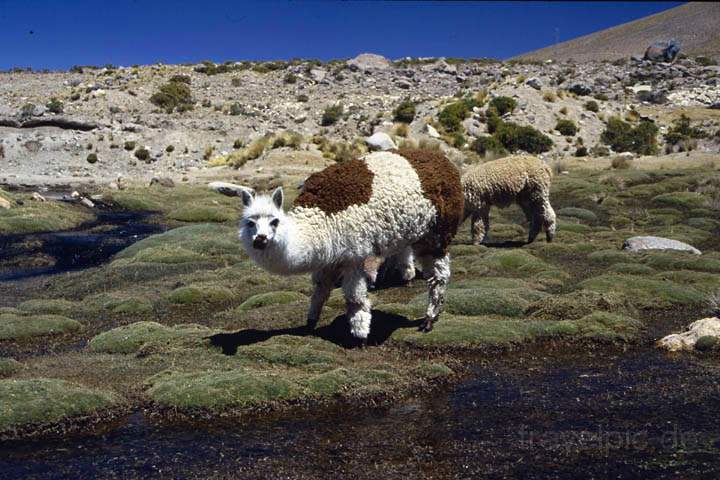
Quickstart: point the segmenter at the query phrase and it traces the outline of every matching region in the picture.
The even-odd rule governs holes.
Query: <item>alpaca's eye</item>
[[[248,220],[246,224],[248,228],[254,228],[255,226],[255,222],[251,220]]]
[[[274,218],[270,223],[271,226],[273,227],[277,227],[279,224],[280,219]]]

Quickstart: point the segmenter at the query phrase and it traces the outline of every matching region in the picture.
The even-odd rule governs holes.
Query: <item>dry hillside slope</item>
[[[634,21],[521,55],[516,59],[535,60],[564,60],[571,59],[581,62],[603,60],[612,60],[633,55],[642,55],[647,47],[654,42],[673,38],[679,41],[683,52],[692,55],[720,56],[720,3],[697,3],[693,2]]]

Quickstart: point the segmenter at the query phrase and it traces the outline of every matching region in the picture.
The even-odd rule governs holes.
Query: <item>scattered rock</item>
[[[347,61],[347,65],[353,70],[367,71],[378,70],[384,70],[391,67],[391,62],[386,58],[380,55],[367,53],[359,55],[352,59]]]
[[[376,132],[371,136],[366,138],[365,140],[368,145],[371,149],[380,150],[389,150],[396,149],[397,147],[389,135],[385,133],[381,132]]]
[[[3,197],[0,197],[0,209],[10,209],[12,206],[11,202]]]
[[[585,96],[590,95],[592,91],[591,88],[584,84],[580,83],[573,83],[567,90],[579,96]]]
[[[158,185],[163,186],[161,187],[171,188],[175,187],[175,183],[174,182],[171,178],[167,177],[153,177],[150,182],[149,186]]]
[[[34,200],[40,202],[44,202],[47,200],[42,195],[37,192],[33,192],[32,196],[30,197]]]
[[[685,251],[700,255],[702,253],[698,249],[686,243],[676,240],[661,237],[651,236],[635,236],[624,241],[623,249],[633,252],[637,252],[645,250],[668,250]]]
[[[207,184],[210,189],[227,196],[236,196],[240,197],[242,193],[242,189],[240,186],[230,183],[217,181]]]
[[[543,82],[537,77],[530,77],[526,82],[527,85],[536,90],[540,90],[543,86]]]
[[[427,123],[426,128],[427,132],[430,137],[435,138],[440,138],[440,134],[439,133],[432,125],[428,124]]]
[[[689,326],[688,331],[678,334],[672,334],[665,337],[657,342],[658,347],[671,351],[685,351],[694,349],[700,338],[708,336],[716,338],[720,338],[720,318],[716,317],[709,317],[694,322]],[[710,343],[707,339],[701,343]]]

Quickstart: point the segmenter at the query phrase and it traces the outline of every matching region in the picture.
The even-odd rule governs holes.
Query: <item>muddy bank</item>
[[[429,397],[420,397],[385,409],[341,411],[292,419],[186,426],[149,426],[138,413],[121,429],[98,437],[62,441],[6,445],[0,448],[0,466],[6,478],[279,478],[315,478],[331,475],[341,478],[376,478],[381,471],[384,478],[498,478],[510,476],[528,478],[564,478],[593,477],[616,478],[711,478],[720,472],[720,387],[717,382],[720,366],[695,357],[673,357],[643,347],[630,353],[605,349],[565,354],[540,350],[476,362],[470,379]]]

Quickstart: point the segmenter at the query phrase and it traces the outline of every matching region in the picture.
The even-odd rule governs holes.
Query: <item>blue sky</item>
[[[484,57],[505,58],[632,20],[679,5],[684,2],[458,2],[413,2],[247,1],[211,0],[197,1],[175,0],[0,0],[0,69],[29,66],[35,69],[66,69],[73,65],[135,64],[196,62],[206,59],[218,61],[287,59],[295,57],[327,59],[352,57],[363,52],[379,53],[393,59],[408,56]]]

